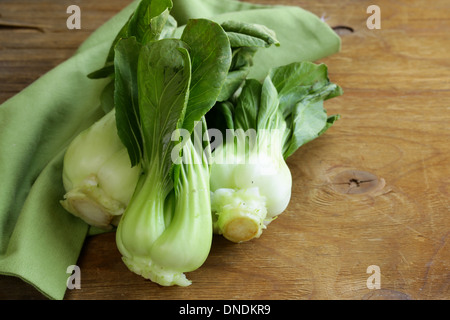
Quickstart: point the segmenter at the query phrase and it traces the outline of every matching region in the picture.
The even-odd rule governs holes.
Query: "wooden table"
[[[173,287],[162,288],[128,271],[120,259],[112,232],[87,239],[78,263],[82,272],[82,289],[67,291],[65,298],[70,299],[450,299],[450,203],[449,133],[450,113],[450,4],[447,0],[429,1],[395,1],[380,0],[376,2],[381,10],[381,29],[368,29],[366,22],[370,15],[366,11],[372,1],[345,0],[341,1],[261,0],[257,3],[298,5],[324,18],[342,37],[342,52],[323,60],[329,67],[331,80],[341,85],[345,92],[343,96],[326,102],[328,113],[341,113],[342,119],[325,135],[301,148],[288,161],[294,178],[292,200],[286,212],[270,225],[259,239],[236,245],[216,236],[209,258],[200,269],[187,275],[194,283],[188,288]],[[82,9],[82,30],[68,30],[66,26],[66,8],[74,1],[66,0],[0,0],[0,21],[16,22],[28,25],[21,29],[14,23],[0,27],[0,103],[17,93],[44,73],[71,56],[81,42],[98,27],[127,4],[129,0],[76,1]],[[15,278],[0,277],[2,298],[37,299],[44,298],[30,286]],[[378,284],[372,279],[378,275],[381,282],[380,289],[368,287]]]

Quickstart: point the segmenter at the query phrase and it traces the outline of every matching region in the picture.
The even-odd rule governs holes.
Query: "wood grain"
[[[112,233],[88,238],[78,264],[82,271],[82,289],[67,291],[66,299],[393,299],[450,299],[450,202],[449,135],[450,111],[450,37],[449,2],[444,0],[434,1],[376,1],[381,10],[381,30],[369,30],[366,26],[366,8],[373,2],[352,0],[336,1],[259,0],[249,2],[296,5],[323,17],[330,26],[341,26],[342,52],[321,61],[328,65],[331,80],[341,85],[345,92],[343,96],[326,102],[328,113],[339,113],[343,117],[325,135],[299,149],[288,161],[294,178],[292,200],[286,212],[273,222],[260,238],[243,244],[233,244],[220,237],[215,237],[211,253],[203,267],[187,275],[194,284],[186,288],[162,288],[128,271],[120,259]],[[0,20],[17,21],[42,28],[44,32],[28,28],[0,28],[0,103],[15,94],[50,69],[69,57],[89,34],[128,3],[124,0],[76,1],[83,9],[82,30],[68,31],[65,24],[67,7],[72,1],[48,0],[37,3],[30,0],[2,0],[0,4]],[[14,278],[0,277],[1,298],[38,299],[43,297],[31,287]],[[366,285],[369,265],[379,265],[381,273],[381,290],[369,290]]]

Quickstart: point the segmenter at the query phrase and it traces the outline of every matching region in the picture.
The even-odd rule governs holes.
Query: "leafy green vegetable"
[[[187,112],[185,118],[183,127],[189,131],[193,130],[193,123],[200,121],[202,116],[214,105],[216,100],[222,89],[230,67],[231,61],[231,50],[228,36],[218,24],[205,19],[195,19],[188,21],[181,38],[189,47],[192,60],[193,75],[188,104]],[[205,30],[211,30],[211,32],[205,32]]]
[[[212,220],[210,203],[209,170],[206,155],[188,138],[179,150],[187,161],[177,165],[173,160],[173,151],[180,142],[172,136],[180,129],[187,131],[189,136],[193,131],[195,123],[200,122],[205,114],[215,103],[227,75],[231,60],[231,49],[227,35],[217,23],[202,19],[190,21],[184,31],[181,39],[163,39],[142,45],[137,56],[136,52],[140,46],[134,38],[120,41],[116,46],[115,61],[117,125],[118,131],[132,159],[142,167],[142,173],[132,198],[122,217],[116,233],[117,245],[123,256],[123,260],[130,270],[162,285],[190,285],[183,272],[193,271],[204,262],[209,253],[212,239]]]
[[[131,161],[131,165],[134,166],[138,164],[142,155],[143,143],[139,125],[140,115],[138,97],[138,86],[137,69],[138,59],[142,45],[137,42],[135,36],[130,38],[122,40],[117,44],[116,49],[115,60],[114,103],[116,111],[116,121],[119,122],[117,126],[118,134],[129,153]]]
[[[161,0],[157,1],[147,0],[141,0],[136,9],[130,17],[127,22],[121,29],[114,40],[107,56],[104,67],[89,74],[88,77],[94,79],[105,78],[114,75],[114,60],[115,48],[118,42],[122,39],[133,37],[140,43],[145,43],[163,38],[169,38],[174,35],[177,25],[176,21],[170,14],[173,4],[171,0]]]
[[[327,68],[325,64],[318,65],[304,62],[305,63],[296,63],[274,69],[270,72],[270,77],[279,94],[280,100],[280,108],[290,127],[290,139],[284,143],[284,149],[283,156],[286,158],[291,155],[302,145],[316,138],[325,132],[339,117],[338,115],[327,116],[323,106],[323,101],[338,96],[342,94],[342,89],[329,81],[327,73]]]
[[[71,143],[64,156],[63,177],[64,186],[67,191],[61,203],[66,210],[93,226],[105,229],[110,229],[117,224],[131,198],[140,174],[140,165],[131,167],[130,159],[116,131],[115,120],[115,111],[114,109],[76,137]]]
[[[233,49],[233,56],[232,61],[226,82],[223,87],[220,96],[218,97],[218,101],[225,101],[231,98],[233,94],[237,91],[247,77],[253,64],[253,58],[258,49],[270,47],[272,45],[278,46],[280,45],[273,31],[266,27],[261,25],[234,21],[226,21],[221,24],[224,30],[226,31]]]
[[[246,80],[241,92],[236,99],[219,105],[229,129],[234,129],[235,134],[231,140],[227,140],[214,151],[214,161],[211,166],[211,175],[212,207],[216,216],[214,224],[215,232],[223,235],[230,240],[236,242],[246,241],[259,236],[264,228],[278,215],[284,211],[289,203],[291,194],[292,178],[285,159],[291,155],[301,146],[322,134],[338,119],[337,115],[328,117],[323,107],[323,101],[342,94],[341,88],[329,81],[326,66],[307,62],[300,62],[272,69],[262,83],[253,79]],[[251,136],[252,129],[255,134]]]
[[[125,264],[133,271],[145,277],[164,285],[175,284],[185,285],[185,281],[176,266],[159,265],[152,256],[152,249],[155,242],[163,233],[165,229],[164,214],[164,203],[173,186],[170,174],[172,163],[170,156],[174,143],[171,139],[172,132],[180,128],[187,103],[188,93],[191,77],[191,68],[189,54],[184,43],[179,40],[171,40],[167,39],[144,45],[139,55],[137,75],[139,98],[139,110],[140,114],[138,124],[142,135],[143,149],[139,159],[142,164],[143,172],[133,196],[119,224],[116,235],[118,248],[122,254]],[[173,277],[164,274],[162,270],[168,268]],[[167,253],[176,255],[176,247]],[[117,45],[116,50],[116,56],[121,48]],[[117,127],[123,126],[118,118]],[[130,127],[126,122],[124,132]],[[118,103],[115,108],[122,108]]]
[[[131,15],[129,19],[121,29],[115,38],[111,46],[104,65],[101,69],[94,71],[87,76],[92,79],[110,78],[112,80],[105,87],[101,95],[101,99],[102,107],[105,112],[109,112],[113,105],[110,101],[114,101],[114,90],[115,82],[114,80],[115,68],[114,64],[115,48],[119,41],[122,39],[134,38],[138,44],[143,44],[160,39],[169,38],[173,37],[177,26],[177,22],[170,14],[173,4],[171,0],[160,0],[156,1],[146,0],[141,0],[135,11]],[[132,163],[135,164],[135,159],[132,157]]]
[[[130,270],[163,286],[176,285],[185,286],[190,284],[184,273],[195,270],[203,264],[209,254],[213,231],[232,241],[241,242],[258,237],[271,221],[285,210],[290,200],[292,177],[285,160],[301,146],[323,134],[340,116],[327,116],[322,101],[342,94],[342,90],[328,79],[326,66],[305,62],[295,63],[272,69],[264,80],[247,79],[257,49],[280,45],[273,31],[262,25],[228,21],[221,24],[205,19],[190,19],[179,38],[173,38],[177,24],[170,14],[172,0],[142,0],[114,41],[103,68],[90,74],[90,78],[111,78],[101,94],[102,105],[107,115],[75,139],[67,151],[63,178],[67,192],[62,204],[67,210],[92,225],[105,228],[117,225],[116,242],[124,262]],[[226,141],[210,140],[208,127],[221,129],[226,135]],[[211,148],[217,146],[214,151],[211,165]]]
[[[246,49],[248,47],[231,48],[229,33],[224,31],[222,27],[216,23],[205,19],[191,19],[186,25],[180,38],[190,53],[192,74],[188,102],[182,127],[191,132],[195,122],[200,121],[203,115],[209,111],[219,97],[224,95],[225,91],[231,96],[242,83],[244,78],[238,79],[237,85],[229,86],[229,78],[233,68],[239,68],[233,60],[237,51]],[[114,108],[115,116],[94,130],[91,135],[103,133],[93,133],[103,130],[114,134],[114,138],[120,137],[122,147],[128,151],[132,166],[139,165],[143,154],[143,135],[139,125],[140,117],[138,90],[137,63],[143,44],[136,36],[121,39],[121,36],[139,32],[129,32],[130,25],[134,20],[130,19],[119,34],[113,47],[117,49],[111,56],[114,60],[111,64],[114,74],[110,76],[112,80],[103,90],[101,99],[103,109],[108,113]],[[105,208],[102,191],[105,186],[101,184],[96,184],[98,192],[90,193],[90,202],[83,201],[83,205],[77,205],[80,201],[79,192],[72,189],[73,184],[67,184],[65,199],[66,204],[74,202],[69,208],[70,212],[82,218],[88,223],[92,223],[92,214],[96,214],[95,221],[107,221],[96,225],[105,228],[110,228],[111,216],[115,224],[126,206],[120,201],[120,211],[110,206]],[[90,157],[95,157],[95,151],[91,156],[90,152],[95,146],[87,147],[74,143],[72,154],[77,154],[77,159],[83,157],[87,162]],[[76,165],[71,164],[73,175],[79,174],[75,179],[82,181],[91,179],[95,170],[89,173],[77,169]],[[171,34],[176,23],[172,23],[169,15],[165,26],[158,27],[162,32],[159,38],[164,39],[164,33]],[[180,167],[174,166],[170,171],[174,178],[175,187]],[[119,177],[129,169],[118,167],[116,181],[120,181]],[[134,13],[131,17],[144,16],[141,9]],[[242,60],[242,65],[250,64],[251,57]],[[86,138],[84,143],[88,144],[95,140]],[[113,197],[107,200],[112,203],[118,200]],[[167,10],[160,9],[162,15],[167,15]],[[113,185],[121,192],[120,184]],[[69,157],[65,164],[72,163]],[[181,152],[181,144],[176,151]],[[153,17],[154,21],[162,18]],[[128,166],[128,161],[122,164]],[[121,165],[120,161],[115,164]],[[130,200],[128,196],[126,203]],[[247,30],[251,29],[248,25]]]
[[[147,43],[151,41],[159,39],[162,32],[170,15],[170,11],[173,6],[172,0],[162,0],[158,1],[146,0],[142,0],[134,13],[131,17],[128,26],[128,30],[126,34],[123,38],[133,36],[141,43]]]
[[[279,46],[280,44],[276,38],[276,34],[270,29],[263,25],[247,23],[238,21],[224,21],[221,25],[228,35],[232,47],[269,47],[273,45]]]

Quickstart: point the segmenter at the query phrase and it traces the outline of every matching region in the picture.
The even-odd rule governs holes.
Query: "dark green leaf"
[[[272,45],[279,45],[274,32],[262,25],[233,21],[227,21],[222,23],[222,27],[226,32],[232,47],[232,60],[229,72],[227,78],[217,101],[225,101],[231,98],[234,94],[243,84],[251,70],[253,63],[253,58],[259,48],[266,48]]]
[[[209,128],[219,130],[224,137],[226,129],[234,129],[234,122],[233,118],[234,114],[233,112],[234,108],[233,104],[229,101],[222,102],[217,102],[215,106],[205,115],[206,121]]]
[[[114,65],[112,61],[111,62],[107,62],[104,67],[87,75],[89,79],[97,79],[106,78],[114,74]]]
[[[105,87],[102,91],[100,98],[100,101],[102,109],[105,113],[105,114],[110,112],[114,107],[114,90],[115,84],[114,86],[114,81],[110,81]]]
[[[327,122],[327,115],[323,107],[323,100],[315,98],[316,99],[306,99],[300,103],[297,104],[294,110],[292,125],[292,136],[288,141],[286,150],[283,155],[286,158],[293,154],[299,147],[318,137]]]
[[[257,119],[257,130],[262,129],[278,129],[278,118],[277,116],[279,104],[279,99],[277,90],[271,81],[270,77],[266,77],[263,83],[261,91],[261,99],[260,106],[258,110]]]
[[[162,0],[158,1],[146,0],[142,0],[131,18],[128,28],[128,36],[135,36],[138,42],[145,43],[159,39],[160,34],[161,34],[165,24],[168,19],[170,10],[172,9],[173,5],[171,0]]]
[[[142,156],[142,140],[139,121],[140,117],[139,112],[138,85],[138,59],[141,47],[134,37],[120,40],[116,46],[115,53],[115,64],[114,101],[116,112],[116,122],[118,134],[128,151],[132,166],[138,164]]]
[[[221,24],[225,31],[226,29],[232,48],[232,60],[229,72],[226,80],[218,99],[218,101],[225,101],[231,98],[234,94],[243,84],[251,70],[253,63],[253,58],[259,48],[266,48],[272,45],[279,45],[278,39],[276,41],[275,33],[271,30],[262,25],[246,23],[234,21],[228,21]]]
[[[332,115],[328,117],[327,120],[325,127],[319,132],[319,136],[326,132],[336,121],[340,119],[340,115]]]
[[[218,101],[225,101],[231,98],[236,91],[240,88],[251,70],[248,68],[240,68],[242,69],[228,71],[229,72],[219,95],[217,98]]]
[[[192,77],[188,104],[184,121],[183,127],[190,132],[193,130],[195,122],[200,120],[212,107],[215,103],[221,91],[223,85],[227,77],[231,62],[231,51],[228,37],[220,25],[212,21],[204,19],[193,19],[189,21],[184,30],[181,39],[189,46],[189,50],[192,66]]]
[[[298,62],[279,67],[271,70],[269,76],[277,90],[280,103],[279,107],[287,123],[287,127],[290,128],[290,135],[286,135],[284,150],[284,156],[288,157],[297,149],[304,144],[316,138],[332,125],[337,118],[328,119],[326,112],[323,107],[323,101],[342,94],[342,89],[338,86],[330,82],[327,73],[327,68],[325,64],[316,64],[309,62]]]
[[[281,129],[283,142],[282,151],[285,158],[293,154],[299,147],[323,134],[340,116],[333,116],[328,117],[322,101],[342,94],[342,89],[328,80],[326,65],[319,65],[308,62],[299,62],[272,69],[262,84],[255,80],[246,80],[241,92],[237,98],[236,109],[229,111],[220,110],[223,112],[232,113],[232,125],[236,128],[241,128],[247,130],[251,128],[262,129]],[[231,124],[227,124],[231,129]]]
[[[232,55],[233,56],[231,65],[230,70],[238,70],[242,68],[246,68],[252,66],[253,64],[253,58],[258,49],[254,47],[241,47],[237,48],[233,48]]]
[[[327,69],[324,64],[318,65],[307,62],[303,63],[294,63],[276,68],[271,70],[269,75],[278,91],[280,98],[280,107],[286,116],[293,112],[292,110],[299,101],[309,94],[329,83],[327,75]]]
[[[225,101],[231,98],[235,93],[243,84],[245,80],[250,72],[250,69],[253,64],[253,57],[257,50],[256,48],[252,47],[242,47],[238,48],[234,48],[232,52],[232,60],[230,68],[227,77],[223,86],[220,94],[217,100],[220,101]]]
[[[227,21],[222,23],[222,27],[228,33],[232,47],[268,47],[272,45],[280,46],[280,44],[276,37],[275,32],[263,25],[242,22],[240,21]]]
[[[172,36],[176,28],[176,21],[169,13],[173,5],[171,0],[162,0],[156,1],[146,0],[142,0],[136,9],[124,25],[116,36],[109,51],[104,67],[89,74],[88,77],[94,79],[106,78],[114,73],[114,66],[113,64],[116,44],[122,39],[125,39],[131,37],[135,37],[138,43],[146,43],[150,41],[156,40],[163,36],[166,37]]]
[[[131,20],[133,16],[133,14],[132,14],[116,36],[110,48],[105,64],[106,65],[113,62],[114,60],[114,52],[116,44],[122,39],[130,37],[129,36],[129,25]]]
[[[191,63],[186,44],[180,40],[170,39],[164,39],[159,41],[149,43],[142,48],[138,64],[138,81],[140,121],[144,150],[144,166],[155,165],[161,166],[163,176],[168,177],[173,164],[170,157],[171,151],[175,143],[171,140],[172,134],[176,129],[180,128],[184,117],[188,99],[191,76]]]
[[[236,106],[234,114],[234,128],[240,128],[244,130],[253,129],[257,129],[257,117],[261,102],[261,98],[262,86],[260,82],[254,79],[248,79],[243,87]]]

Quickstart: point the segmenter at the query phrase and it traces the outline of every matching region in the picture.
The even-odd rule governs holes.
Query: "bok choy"
[[[122,128],[116,126],[116,111],[113,105],[137,99],[137,82],[134,72],[136,65],[116,70],[125,81],[117,83],[114,66],[116,47],[121,39],[134,38],[134,42],[122,48],[133,56],[132,63],[136,64],[139,52],[143,42],[173,37],[176,23],[170,15],[171,2],[164,0],[162,6],[156,6],[157,1],[142,1],[136,10],[118,34],[113,44],[103,67],[88,76],[94,79],[108,77],[112,79],[101,94],[102,107],[108,113],[105,117],[77,137],[70,145],[66,154],[64,164],[64,183],[66,194],[61,202],[65,209],[92,225],[104,229],[110,229],[117,224],[130,199],[138,180],[139,171],[136,151],[143,147],[135,116],[124,109],[118,109],[118,118],[126,118],[134,124],[129,136]],[[195,116],[197,107],[208,93],[219,91],[217,101],[228,100],[241,85],[247,76],[253,63],[253,57],[258,49],[279,44],[273,31],[261,25],[231,21],[227,21],[221,24],[222,42],[215,42],[202,20],[191,20],[185,28],[180,38],[191,46],[189,50],[197,52],[203,51],[203,55],[193,55],[196,65],[205,64],[214,60],[221,65],[221,69],[206,71],[199,75],[204,81],[195,83],[191,94],[192,106],[191,114]],[[214,51],[208,52],[225,41],[223,30],[228,38],[227,50],[231,50],[231,61],[214,55]],[[128,159],[125,144],[135,143]],[[116,85],[133,86],[125,90],[115,90]],[[215,77],[222,78],[226,76],[223,83],[215,84]],[[198,70],[194,69],[194,75],[198,75]],[[212,90],[210,85],[216,85]]]
[[[115,104],[118,133],[127,149],[133,165],[141,164],[142,172],[133,195],[119,223],[116,234],[116,241],[123,260],[130,270],[161,285],[176,285],[185,286],[190,284],[183,273],[199,268],[208,256],[212,240],[212,220],[210,203],[209,168],[203,149],[195,149],[191,139],[184,140],[181,148],[175,148],[181,142],[172,137],[180,128],[192,133],[196,122],[201,121],[206,113],[214,104],[225,80],[231,61],[231,50],[228,37],[219,24],[206,20],[191,20],[186,27],[180,40],[176,39],[162,39],[141,45],[133,38],[118,41],[115,51]],[[186,161],[179,164],[173,156],[175,150],[179,150]]]
[[[66,193],[61,203],[66,210],[93,226],[106,229],[116,226],[129,202],[134,191],[140,174],[140,164],[136,160],[136,155],[130,155],[120,137],[116,123],[116,113],[115,104],[137,97],[137,88],[135,70],[137,65],[122,70],[121,79],[126,79],[127,85],[135,86],[129,90],[115,90],[115,49],[121,39],[126,38],[134,38],[135,42],[129,42],[126,48],[129,54],[134,54],[132,61],[136,64],[142,43],[153,41],[173,36],[176,28],[177,23],[170,14],[173,5],[171,0],[162,0],[156,1],[142,0],[115,38],[102,68],[88,75],[91,79],[109,78],[110,82],[105,87],[101,95],[101,103],[106,115],[96,123],[76,137],[69,146],[64,157],[63,180]],[[123,113],[123,108],[118,110]]]
[[[208,117],[221,117],[226,125],[226,130],[232,132],[231,139],[227,139],[215,149],[211,172],[212,209],[215,215],[214,226],[215,232],[234,242],[240,242],[259,237],[268,224],[286,209],[291,197],[292,177],[285,160],[304,144],[320,136],[339,118],[335,115],[328,117],[322,101],[342,94],[341,88],[329,81],[326,66],[307,62],[300,62],[272,69],[263,82],[252,79],[246,80],[237,98],[220,103]]]
[[[116,226],[131,198],[140,175],[140,164],[132,167],[129,156],[117,133],[115,117],[115,108],[101,119],[76,137],[71,143],[65,153],[63,171],[63,184],[67,191],[61,203],[66,210],[84,220],[90,225],[104,229],[111,229],[112,226]]]
[[[191,19],[176,39],[176,21],[170,16],[171,0],[142,0],[135,11],[114,40],[103,67],[88,76],[93,79],[110,78],[101,95],[101,102],[106,115],[74,139],[68,148],[64,159],[63,180],[66,193],[61,203],[68,211],[94,226],[106,229],[116,228],[116,243],[123,261],[130,270],[163,286],[191,284],[184,274],[200,267],[208,257],[214,232],[234,242],[243,242],[260,236],[267,225],[287,208],[291,195],[292,177],[286,161],[300,146],[320,136],[338,119],[338,115],[328,116],[323,106],[323,101],[342,94],[341,88],[329,81],[326,66],[307,62],[298,62],[272,69],[262,82],[248,77],[256,50],[280,45],[273,31],[262,25],[231,21],[220,24],[206,19]],[[225,139],[218,139],[217,132],[224,134]]]

